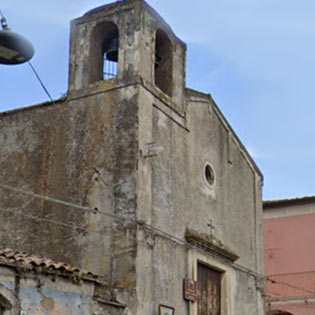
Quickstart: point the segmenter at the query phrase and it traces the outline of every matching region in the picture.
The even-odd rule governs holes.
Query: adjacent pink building
[[[315,315],[315,196],[311,197],[292,199],[269,201],[264,201],[264,237],[265,259],[266,291],[266,309],[268,315],[278,314],[285,315]]]

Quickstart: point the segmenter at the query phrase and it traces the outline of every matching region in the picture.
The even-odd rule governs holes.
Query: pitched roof
[[[263,202],[263,208],[266,209],[281,207],[285,206],[298,205],[311,203],[315,202],[315,196],[303,196],[305,197],[301,197],[289,199],[269,200]]]
[[[83,278],[84,280],[97,281],[97,276],[89,272],[62,262],[58,262],[50,259],[38,256],[28,254],[23,252],[0,246],[0,266],[3,265],[15,268],[26,271],[34,271],[37,273],[50,274],[54,274],[69,277],[73,279],[76,284],[81,284]]]

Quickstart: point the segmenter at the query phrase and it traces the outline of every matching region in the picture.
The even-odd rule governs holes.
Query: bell
[[[118,62],[118,38],[113,38],[110,42],[108,48],[105,49],[105,58],[110,61],[117,62]]]
[[[157,54],[155,56],[155,69],[157,69],[162,61],[162,57]]]
[[[4,30],[0,30],[0,64],[12,65],[19,64],[29,61],[33,57],[34,53],[34,49],[31,43],[27,39],[20,35],[11,31],[7,26],[6,21],[2,18],[1,23]]]

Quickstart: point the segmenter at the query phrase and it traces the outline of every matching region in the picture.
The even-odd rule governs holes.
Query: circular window
[[[215,176],[214,171],[210,164],[206,164],[206,165],[204,169],[204,177],[208,185],[213,186],[215,180]]]

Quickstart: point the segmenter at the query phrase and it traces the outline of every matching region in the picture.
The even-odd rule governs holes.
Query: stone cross
[[[213,226],[213,222],[211,219],[207,225],[210,229],[210,236],[212,237],[213,236],[213,232],[215,228],[214,224]]]

